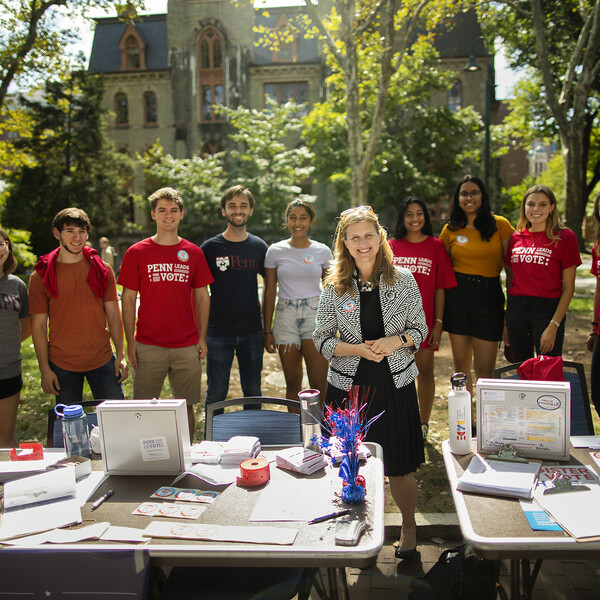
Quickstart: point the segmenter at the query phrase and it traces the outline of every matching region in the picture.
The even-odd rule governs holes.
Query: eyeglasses
[[[6,241],[0,241],[0,249],[4,249],[9,248],[9,243]]]
[[[340,213],[340,217],[346,216],[354,212],[369,212],[373,214],[374,214],[373,208],[371,206],[367,205],[359,205],[361,206],[352,207],[345,210]]]
[[[458,196],[462,199],[468,199],[466,198],[476,199],[480,197],[482,192],[478,190],[474,190],[470,192],[465,191],[461,191]]]

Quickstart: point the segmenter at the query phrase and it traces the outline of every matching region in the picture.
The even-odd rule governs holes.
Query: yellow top
[[[453,268],[456,272],[487,277],[498,277],[503,267],[504,255],[502,243],[512,235],[514,228],[507,219],[501,216],[493,215],[496,221],[497,229],[488,242],[483,240],[478,230],[466,227],[456,231],[451,231],[446,224],[440,235],[441,240],[449,252],[452,260]]]

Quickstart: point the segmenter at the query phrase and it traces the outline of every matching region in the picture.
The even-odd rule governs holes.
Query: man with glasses
[[[59,244],[54,251],[40,258],[30,278],[29,285],[32,336],[40,370],[43,392],[56,395],[56,402],[73,405],[82,401],[83,382],[86,378],[95,399],[123,399],[122,382],[129,376],[124,354],[123,329],[113,270],[98,257],[96,250],[85,245],[91,228],[88,215],[80,208],[68,208],[60,211],[53,220],[52,231]],[[111,338],[114,345],[116,357],[111,347]]]
[[[263,361],[263,330],[257,277],[264,274],[264,262],[267,246],[263,240],[247,232],[246,228],[248,220],[253,213],[255,201],[251,192],[238,184],[226,190],[221,199],[221,209],[228,225],[224,232],[206,241],[201,247],[204,252],[214,279],[211,289],[211,300],[207,342],[208,347],[207,362],[207,382],[206,405],[224,400],[228,392],[231,367],[234,353],[237,357],[243,396],[261,396],[261,376]],[[244,408],[257,408],[257,405],[247,404]]]

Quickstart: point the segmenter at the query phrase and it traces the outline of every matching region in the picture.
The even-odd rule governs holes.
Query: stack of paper
[[[76,497],[75,469],[71,468],[62,468],[14,481],[4,483],[4,510],[0,532],[0,539],[6,539],[33,533],[43,532],[54,528],[81,522],[80,504]]]
[[[458,482],[457,489],[461,491],[528,499],[532,498],[532,491],[540,466],[540,462],[531,462],[525,463],[496,460],[485,460],[482,456],[475,454],[471,460],[467,469]]]
[[[223,449],[223,444],[219,442],[205,440],[191,446],[191,457],[193,463],[218,464],[220,460]]]
[[[328,449],[328,453],[334,461],[336,463],[340,463],[343,459],[345,455],[343,451],[341,443],[337,439],[336,437],[332,436],[330,440],[331,447]],[[371,454],[370,450],[365,446],[361,443],[360,443],[357,450],[357,456],[359,460],[366,460]]]
[[[228,465],[235,464],[239,464],[245,460],[258,456],[261,450],[261,446],[259,438],[251,436],[233,436],[225,445],[221,457],[221,464]]]
[[[325,467],[326,461],[322,454],[306,448],[293,447],[277,452],[276,457],[276,463],[279,467],[304,474],[309,475]]]

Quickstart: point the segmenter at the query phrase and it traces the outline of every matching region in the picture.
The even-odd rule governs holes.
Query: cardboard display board
[[[98,405],[97,410],[104,470],[111,475],[164,475],[179,474],[191,467],[191,456],[186,401],[181,399],[157,399],[152,400],[109,400]]]
[[[477,380],[477,451],[484,453],[495,453],[505,445],[512,445],[521,457],[554,460],[569,460],[570,450],[570,411],[571,401],[570,384],[566,382],[534,381],[511,379],[484,379]]]

